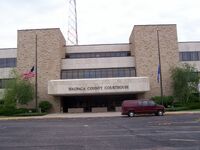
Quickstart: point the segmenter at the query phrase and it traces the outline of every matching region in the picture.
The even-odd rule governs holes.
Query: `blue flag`
[[[157,72],[157,81],[159,84],[160,80],[160,76],[161,70],[160,65],[158,65]]]

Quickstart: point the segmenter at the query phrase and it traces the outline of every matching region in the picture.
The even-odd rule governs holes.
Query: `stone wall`
[[[65,40],[60,30],[61,29],[54,28],[56,29],[46,29],[24,30],[19,30],[18,33],[18,39],[17,62],[17,71],[21,74],[28,71],[34,66],[36,65],[36,44],[37,46],[37,65],[38,95],[38,105],[40,100],[49,100],[53,105],[52,113],[53,112],[59,112],[60,110],[60,99],[52,96],[49,96],[47,93],[48,81],[51,80],[60,79],[61,63],[61,59],[65,57]],[[33,102],[29,104],[29,107],[35,107],[35,100],[33,100]],[[32,81],[35,85],[35,78],[32,79]],[[37,36],[37,45],[36,42],[36,34]]]
[[[159,33],[159,41],[160,49],[162,78],[163,88],[163,94],[166,95],[171,95],[172,93],[170,74],[170,68],[176,66],[178,63],[179,58],[178,51],[177,33],[176,26],[176,25],[171,24],[173,25],[138,25],[134,26],[132,33],[130,37],[130,44],[131,54],[135,56],[136,74],[136,76],[141,77],[145,76],[150,78],[150,91],[145,93],[139,96],[142,97],[149,98],[153,96],[160,95],[160,85],[157,81],[157,73],[159,61],[158,52],[158,44],[157,29]]]

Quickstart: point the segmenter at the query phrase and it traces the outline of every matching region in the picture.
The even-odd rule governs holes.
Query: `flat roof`
[[[131,43],[113,43],[111,44],[91,44],[77,45],[66,45],[66,47],[70,47],[81,46],[94,46],[107,45],[129,45]]]
[[[36,29],[20,29],[16,31],[25,31],[38,30],[52,30],[59,29],[60,31],[60,28],[40,28]]]

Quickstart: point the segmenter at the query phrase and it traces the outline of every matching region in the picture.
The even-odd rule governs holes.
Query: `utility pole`
[[[162,69],[161,65],[162,67],[161,62],[160,48],[159,30],[157,30],[157,36],[158,50],[159,66],[158,65],[159,73],[158,75],[160,76],[160,90],[161,96],[162,106],[163,104],[163,91],[162,78]]]

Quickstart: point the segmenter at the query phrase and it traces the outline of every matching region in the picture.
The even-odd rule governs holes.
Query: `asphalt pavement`
[[[124,150],[175,150],[200,150],[200,113],[194,114],[183,114],[159,116],[143,115],[131,118],[122,116],[74,118],[59,118],[55,119],[51,118],[35,119],[13,120],[0,120],[0,150],[51,150]]]

